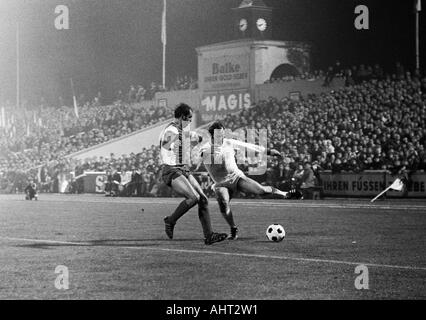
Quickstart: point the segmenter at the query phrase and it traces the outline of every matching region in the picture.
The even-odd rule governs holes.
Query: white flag
[[[5,109],[3,106],[1,109],[1,117],[0,126],[2,127],[6,127],[6,122]]]
[[[71,77],[70,79],[71,87],[72,90],[73,100],[74,113],[77,118],[79,118],[78,106],[75,92],[74,87],[73,81]]]
[[[402,191],[404,186],[404,183],[400,180],[402,179],[397,178],[392,184],[389,188],[397,191]]]
[[[78,109],[77,100],[75,96],[73,96],[74,112],[76,117],[79,118],[79,114]]]
[[[167,40],[166,25],[166,0],[164,0],[164,5],[162,15],[162,21],[161,36],[161,40],[164,46],[165,45],[166,45]]]
[[[41,180],[41,172],[42,168],[41,165],[38,169],[37,176],[37,182],[39,182],[40,184]]]
[[[417,0],[416,4],[416,8],[417,12],[420,12],[421,10],[421,0]]]

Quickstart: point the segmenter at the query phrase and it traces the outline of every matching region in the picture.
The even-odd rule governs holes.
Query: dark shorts
[[[235,174],[229,175],[229,177],[225,180],[220,183],[216,183],[215,186],[215,193],[218,188],[227,188],[231,197],[232,197],[232,195],[238,192],[238,183],[241,179],[245,179],[247,177],[243,174],[241,173],[237,173]]]
[[[171,187],[171,181],[175,179],[180,176],[185,176],[183,177],[189,178],[190,172],[188,167],[186,166],[175,166],[163,165],[162,170],[162,179],[165,184],[170,187]]]

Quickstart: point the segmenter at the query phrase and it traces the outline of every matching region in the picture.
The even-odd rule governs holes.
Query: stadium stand
[[[365,170],[387,170],[394,173],[404,170],[425,172],[426,166],[425,146],[426,142],[426,79],[406,71],[400,65],[394,73],[387,76],[379,65],[372,67],[365,66],[355,67],[345,70],[330,69],[328,73],[316,73],[325,79],[324,86],[336,76],[344,75],[346,87],[318,95],[308,95],[297,101],[286,98],[279,100],[273,97],[259,102],[255,106],[236,115],[229,115],[223,121],[225,126],[233,130],[243,127],[253,129],[268,128],[268,147],[277,149],[283,154],[283,160],[269,158],[267,173],[257,180],[282,188],[290,188],[293,182],[301,186],[300,167],[308,163],[317,178],[321,170],[330,170],[334,172],[361,172]],[[171,111],[165,108],[138,109],[135,105],[120,101],[109,106],[86,105],[79,110],[79,120],[74,116],[71,108],[52,109],[48,108],[14,114],[13,122],[1,127],[0,152],[0,187],[3,192],[21,191],[26,182],[29,174],[48,190],[57,191],[57,176],[62,172],[75,171],[75,177],[86,171],[106,171],[110,170],[138,172],[141,177],[138,181],[143,185],[137,195],[168,195],[159,177],[158,147],[145,148],[141,153],[97,158],[85,162],[63,158],[68,154],[126,134],[170,117]],[[48,162],[51,164],[40,169],[27,170]],[[193,79],[183,78],[180,83],[194,83]],[[188,88],[187,84],[181,84],[180,88]],[[74,192],[82,190],[75,185]]]

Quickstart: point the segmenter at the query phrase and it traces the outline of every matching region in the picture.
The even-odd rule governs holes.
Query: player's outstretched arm
[[[235,148],[243,147],[244,148],[252,150],[258,152],[263,152],[266,150],[265,147],[249,143],[248,143],[233,139],[224,139],[224,142],[230,144]]]
[[[227,143],[228,143],[232,144],[235,148],[242,147],[255,151],[260,152],[264,152],[265,150],[266,149],[262,146],[256,145],[250,143],[242,142],[238,140],[232,139],[225,139]],[[269,149],[271,150],[267,150],[267,155],[272,156],[282,157],[282,155],[278,150],[274,149]]]

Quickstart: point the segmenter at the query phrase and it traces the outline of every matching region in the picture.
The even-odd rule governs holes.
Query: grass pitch
[[[204,245],[197,209],[193,209],[176,224],[174,240],[168,240],[164,232],[163,217],[173,211],[180,199],[141,198],[107,198],[97,195],[40,195],[40,201],[25,201],[23,195],[0,195],[0,299],[217,299],[222,300],[239,299],[426,299],[426,201],[408,201],[388,200],[370,204],[368,200],[326,200],[320,201],[250,200],[236,199],[232,201],[233,211],[240,230],[240,238],[236,241],[228,241],[208,246]],[[278,223],[284,226],[287,235],[282,243],[269,242],[265,235],[267,225]],[[69,269],[69,290],[55,289],[55,269],[60,264]],[[215,199],[210,199],[210,211],[215,231],[230,232],[219,212]],[[355,286],[356,275],[355,268],[361,264],[367,265],[369,290],[358,290]]]

